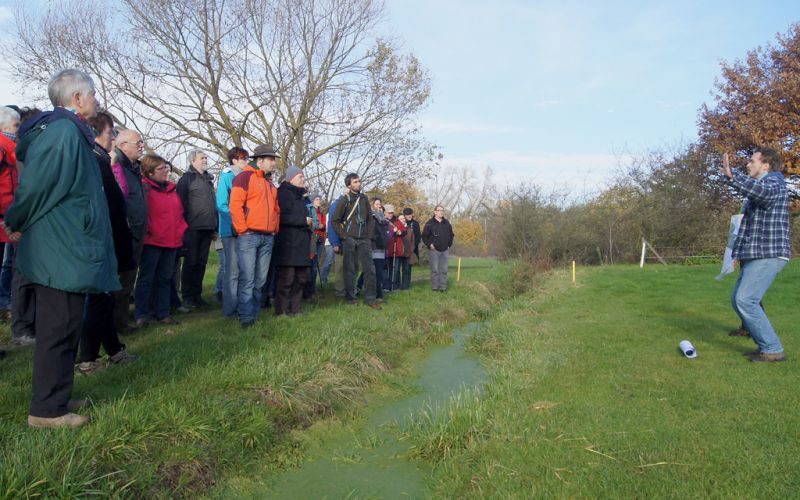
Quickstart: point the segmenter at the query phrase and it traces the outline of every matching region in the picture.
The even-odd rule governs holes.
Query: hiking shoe
[[[91,421],[91,417],[79,415],[72,413],[68,413],[59,417],[49,418],[42,417],[28,416],[28,426],[34,428],[61,428],[65,427],[72,428],[77,428],[87,424]]]
[[[242,322],[241,325],[242,329],[247,329],[251,328],[254,324],[256,322],[252,321],[248,321],[250,322]]]
[[[779,353],[766,353],[761,352],[747,356],[750,361],[755,362],[780,362],[785,361],[785,356],[783,352]]]
[[[28,335],[23,335],[21,336],[12,336],[12,341],[11,339],[12,344],[22,346],[27,346],[35,344],[36,340],[35,337]]]
[[[175,310],[180,313],[187,313],[191,312],[191,309],[183,305],[180,306],[175,309]]]
[[[380,304],[376,303],[371,303],[373,304],[368,304],[369,307],[375,310],[381,310],[382,308]]]
[[[129,353],[126,348],[124,348],[113,355],[108,357],[109,363],[114,364],[124,364],[132,362],[136,360],[138,356]]]
[[[223,302],[223,293],[220,291],[217,292],[216,291],[214,296],[215,300],[218,304],[222,304]]]
[[[180,322],[176,320],[172,317],[171,316],[167,316],[167,317],[157,320],[159,324],[176,325],[180,324]]]
[[[751,356],[758,354],[760,354],[760,351],[758,350],[752,350],[754,351],[749,351],[742,353],[742,356],[748,357]]]
[[[107,366],[100,357],[97,360],[91,361],[82,362],[75,365],[75,370],[84,375],[90,375],[90,374],[105,370]]]
[[[730,331],[728,335],[731,336],[746,337],[750,337],[750,335],[749,331],[743,328],[741,328]]]

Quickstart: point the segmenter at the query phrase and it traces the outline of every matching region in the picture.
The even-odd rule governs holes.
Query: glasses
[[[435,212],[442,212],[445,210],[443,209],[435,209]]]
[[[167,165],[162,165],[157,167],[153,170],[168,170],[171,168]]]
[[[135,142],[129,141],[124,141],[119,144],[134,144],[138,146],[143,146],[144,144],[145,143],[141,140]]]

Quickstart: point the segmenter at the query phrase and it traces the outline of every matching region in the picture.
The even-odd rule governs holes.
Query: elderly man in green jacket
[[[86,121],[96,114],[98,106],[92,79],[81,71],[68,68],[51,77],[47,92],[55,110],[39,115],[22,126],[16,154],[25,164],[14,201],[5,214],[4,229],[13,241],[18,241],[17,270],[35,285],[36,305],[36,340],[33,369],[33,391],[28,421],[30,427],[79,427],[89,422],[89,417],[72,413],[83,401],[71,400],[74,374],[73,368],[81,323],[85,294],[106,292],[120,289],[107,205],[102,189],[102,183],[93,150],[94,135]]]

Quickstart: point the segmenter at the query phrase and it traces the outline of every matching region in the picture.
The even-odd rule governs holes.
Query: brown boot
[[[68,413],[59,417],[49,418],[31,416],[30,414],[28,417],[28,426],[34,428],[61,428],[65,427],[72,428],[77,428],[88,424],[91,420],[90,416],[85,416],[72,413]]]
[[[785,361],[785,357],[784,353],[766,353],[760,352],[758,353],[747,356],[750,361],[755,362],[780,362]]]
[[[751,337],[749,331],[743,328],[738,328],[740,329],[733,330],[729,332],[729,336],[747,337]]]

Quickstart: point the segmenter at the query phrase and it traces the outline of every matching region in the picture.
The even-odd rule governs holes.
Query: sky
[[[714,81],[719,75],[719,63],[745,57],[748,50],[774,42],[777,33],[786,33],[791,23],[800,21],[800,0],[712,0],[626,1],[528,0],[386,0],[386,15],[379,29],[409,52],[414,53],[428,70],[432,83],[432,101],[419,118],[425,137],[439,146],[444,158],[441,167],[465,166],[480,171],[489,165],[499,186],[527,182],[583,194],[597,192],[629,156],[641,154],[650,149],[671,148],[695,140],[698,110],[703,103],[711,103]],[[18,102],[21,93],[8,74],[0,71],[0,98],[5,102]],[[0,0],[0,27],[13,18],[13,1]]]
[[[550,188],[568,188],[571,192],[588,193],[599,190],[626,159],[654,148],[672,148],[697,139],[697,111],[703,103],[713,103],[711,92],[722,62],[745,57],[748,50],[774,42],[778,33],[786,33],[791,23],[800,21],[800,0],[724,1],[549,1],[495,0],[491,2],[470,0],[388,0],[387,30],[406,50],[415,54],[431,74],[433,89],[431,103],[420,117],[424,135],[439,146],[444,156],[442,168],[457,165],[480,169],[490,165],[499,184],[531,182]]]

